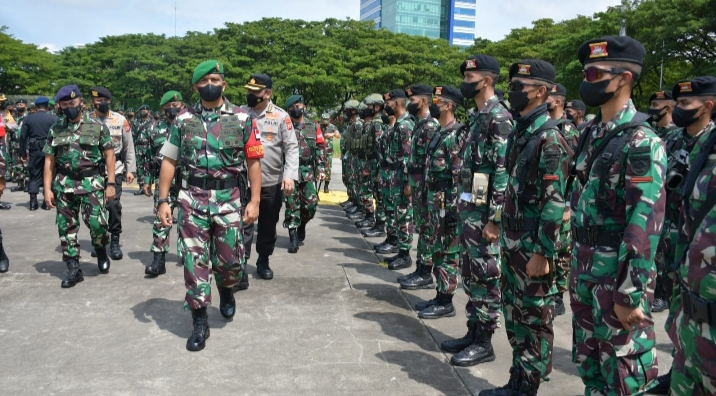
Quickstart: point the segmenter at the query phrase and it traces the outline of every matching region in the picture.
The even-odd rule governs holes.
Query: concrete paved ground
[[[251,288],[236,294],[238,309],[233,322],[225,322],[214,305],[210,309],[211,336],[204,351],[195,354],[185,350],[185,341],[191,331],[190,313],[183,310],[184,287],[182,270],[174,254],[168,255],[168,273],[154,280],[143,277],[144,265],[150,262],[152,199],[124,194],[124,229],[121,242],[125,257],[113,263],[109,275],[100,275],[90,252],[89,233],[83,224],[80,234],[85,281],[70,289],[59,288],[64,271],[53,212],[27,210],[27,194],[6,192],[2,200],[14,203],[13,210],[0,212],[5,247],[11,260],[10,273],[0,275],[0,342],[3,346],[0,361],[0,395],[137,395],[242,394],[309,395],[471,395],[490,387],[502,385],[508,380],[510,348],[502,328],[494,337],[498,355],[496,362],[455,370],[448,362],[450,355],[440,351],[439,343],[448,338],[461,336],[465,333],[464,293],[460,290],[455,298],[458,316],[434,321],[421,321],[411,307],[414,302],[432,298],[435,291],[402,292],[394,281],[398,274],[381,267],[369,246],[381,240],[364,240],[337,206],[321,205],[316,219],[309,224],[307,242],[297,254],[287,254],[287,231],[280,228],[276,251],[270,262],[277,276],[271,282],[255,278],[255,255],[249,263]],[[569,313],[555,321],[554,370],[549,381],[539,391],[554,396],[581,394],[583,387],[571,361],[571,321]],[[661,372],[671,365],[668,340],[663,330],[666,313],[656,314]],[[331,187],[340,188],[340,175],[336,175]]]

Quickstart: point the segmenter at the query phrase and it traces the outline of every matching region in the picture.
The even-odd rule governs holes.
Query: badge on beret
[[[386,100],[386,101],[390,99],[390,95],[389,93],[385,93],[383,96],[384,100]]]
[[[665,99],[665,93],[664,91],[660,91],[655,93],[655,98],[658,99]]]
[[[572,102],[570,101],[571,102],[567,102],[566,107],[568,108],[572,107]]]
[[[557,87],[555,84],[552,88],[551,92],[553,93],[557,93]]]
[[[525,75],[530,75],[530,71],[531,65],[523,64],[519,64],[518,67],[518,74]]]
[[[220,71],[220,66],[218,62],[217,62],[215,66],[217,72]]]
[[[94,90],[91,92],[93,97],[98,97],[98,92]]]
[[[468,59],[470,60],[466,60],[466,68],[476,68],[476,61],[472,59]]]
[[[435,90],[435,95],[442,95],[442,87],[436,87]]]
[[[412,96],[413,94],[411,88],[407,88],[406,91],[406,92],[408,96]]]
[[[681,93],[688,92],[692,92],[692,86],[690,81],[686,82],[679,83],[679,90]]]
[[[593,58],[597,58],[606,57],[608,56],[607,47],[607,42],[602,42],[598,43],[594,43],[590,44],[590,59]]]
[[[75,98],[76,95],[74,90],[72,90],[70,96],[72,99]]]
[[[249,84],[255,84],[255,80],[253,77],[249,82]]]

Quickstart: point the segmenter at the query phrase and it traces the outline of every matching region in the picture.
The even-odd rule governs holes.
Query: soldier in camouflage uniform
[[[304,98],[300,95],[293,95],[287,99],[285,107],[290,116],[293,125],[289,129],[295,130],[299,148],[299,179],[295,189],[289,194],[285,194],[285,216],[283,227],[289,229],[289,253],[296,253],[299,248],[299,243],[305,240],[307,223],[314,217],[318,202],[318,194],[316,187],[315,175],[318,174],[319,180],[325,180],[325,141],[320,126],[304,116],[305,109]]]
[[[44,196],[46,204],[51,208],[57,206],[56,223],[58,227],[64,261],[67,265],[68,271],[62,282],[62,288],[71,287],[84,280],[79,261],[80,255],[80,247],[78,239],[80,212],[85,225],[89,228],[93,246],[97,256],[99,271],[104,274],[109,273],[110,263],[106,248],[109,239],[108,230],[108,214],[105,204],[115,198],[115,156],[109,129],[98,121],[92,119],[89,113],[82,113],[80,109],[80,92],[76,85],[69,85],[60,89],[56,96],[64,115],[51,127],[43,151],[46,155],[44,175]],[[102,173],[101,166],[103,155],[106,168],[106,183]]]
[[[367,139],[371,148],[368,155],[368,159],[364,173],[369,172],[368,178],[371,185],[372,194],[371,201],[376,200],[375,219],[367,219],[364,224],[356,223],[357,227],[371,227],[360,231],[364,237],[385,237],[385,227],[388,217],[393,215],[393,207],[391,197],[384,197],[384,193],[388,180],[387,172],[383,168],[385,153],[384,136],[391,127],[385,122],[390,120],[384,112],[385,102],[383,97],[379,94],[371,94],[366,99],[368,110],[373,117],[365,128],[367,130],[365,139]]]
[[[458,366],[469,366],[495,360],[491,339],[496,329],[500,326],[501,304],[499,229],[500,217],[507,183],[506,160],[508,140],[513,128],[511,114],[495,92],[494,86],[499,79],[500,67],[496,59],[488,55],[472,56],[462,63],[460,69],[464,79],[461,88],[461,93],[475,102],[475,110],[469,118],[467,142],[462,146],[462,165],[459,190],[460,198],[458,205],[460,220],[458,228],[463,253],[462,270],[463,289],[469,298],[465,308],[468,331],[464,337],[443,342],[441,346],[443,350],[456,354],[451,359],[452,364]]]
[[[572,100],[567,102],[565,107],[566,119],[576,126],[580,133],[580,135],[586,125],[585,115],[586,111],[586,106],[583,101],[579,100]]]
[[[555,267],[559,249],[559,233],[565,210],[565,190],[569,164],[573,151],[557,127],[557,122],[549,118],[547,100],[557,73],[551,64],[540,60],[524,60],[512,65],[509,70],[509,98],[511,106],[519,115],[508,147],[507,166],[508,178],[501,220],[501,245],[504,256],[503,267],[503,309],[507,334],[512,348],[512,360],[509,383],[504,387],[481,392],[480,395],[536,395],[542,380],[547,380],[552,368],[553,322],[554,299],[557,292],[554,280]]]
[[[154,194],[154,211],[155,217],[152,231],[153,241],[150,250],[153,254],[153,262],[145,268],[145,275],[158,276],[166,273],[165,263],[166,253],[169,249],[171,226],[165,227],[157,215],[157,202],[159,198],[159,174],[163,158],[161,150],[168,138],[171,126],[177,115],[184,107],[183,98],[180,92],[171,90],[164,94],[160,101],[160,105],[165,113],[166,117],[154,126],[147,135],[148,147],[148,155],[145,163],[143,192],[147,196],[151,196],[151,190],[150,186],[155,185]],[[177,191],[174,179],[169,190],[169,206],[173,217],[177,202]]]
[[[393,260],[388,263],[388,269],[393,270],[408,267],[413,264],[408,253],[412,246],[413,236],[413,213],[412,198],[405,192],[409,182],[408,171],[408,160],[410,156],[412,131],[415,127],[415,117],[406,111],[406,91],[399,89],[394,89],[384,95],[385,107],[386,114],[396,118],[395,124],[382,138],[382,143],[385,147],[382,168],[389,172],[387,176],[389,181],[383,191],[384,196],[390,196],[390,203],[394,209],[394,215],[390,218],[394,225],[388,224],[388,236],[384,242],[374,246],[375,252],[383,254],[390,253],[399,250],[400,260]]]
[[[352,158],[350,168],[350,173],[352,177],[352,181],[351,186],[352,190],[351,195],[355,196],[355,207],[349,208],[346,211],[348,219],[353,220],[363,219],[367,212],[373,212],[372,201],[368,202],[364,197],[363,192],[366,179],[363,175],[363,171],[366,160],[365,154],[366,144],[363,138],[363,130],[372,117],[368,116],[366,112],[367,106],[364,102],[360,102],[357,109],[358,116],[352,124],[348,132],[350,137]]]
[[[27,162],[23,159],[23,155],[20,151],[20,137],[23,121],[27,115],[27,101],[24,99],[20,99],[16,102],[15,111],[17,115],[15,118],[18,128],[11,135],[10,143],[11,155],[13,159],[12,169],[12,173],[17,184],[15,187],[11,188],[11,192],[23,191],[27,192],[27,185],[29,178],[29,173],[27,167]]]
[[[659,137],[666,143],[672,135],[680,136],[680,128],[676,127],[672,121],[672,114],[676,106],[676,103],[673,98],[671,92],[667,91],[657,91],[651,95],[649,100],[650,106],[648,112],[652,126]]]
[[[671,376],[670,390],[672,395],[716,395],[716,314],[716,272],[714,248],[716,244],[716,178],[714,174],[715,163],[712,159],[716,153],[716,125],[708,118],[716,106],[716,78],[707,76],[677,83],[673,90],[673,98],[679,102],[673,113],[673,119],[676,125],[684,128],[684,134],[696,140],[688,154],[689,171],[676,193],[681,193],[683,200],[680,217],[678,234],[675,244],[677,262],[669,269],[677,271],[674,275],[677,284],[674,288],[674,296],[666,326],[669,335],[676,348]]]
[[[559,316],[565,314],[566,310],[564,302],[564,293],[568,292],[572,250],[571,245],[570,215],[569,202],[567,202],[560,231],[560,246],[556,265],[555,266],[555,277],[558,293],[555,299],[555,304],[554,315]],[[547,100],[549,108],[548,112],[551,119],[558,122],[558,128],[573,150],[576,150],[580,132],[572,122],[564,117],[565,113],[566,98],[567,94],[566,89],[562,84],[555,84],[552,88]]]
[[[132,129],[133,139],[134,137],[134,119],[135,113],[133,108],[128,108],[126,111],[125,117],[130,124],[130,126]]]
[[[133,194],[138,195],[144,194],[144,186],[145,174],[144,176],[145,162],[147,161],[148,151],[148,143],[147,138],[148,132],[154,128],[155,122],[151,116],[148,105],[141,105],[138,110],[138,116],[134,123],[134,126],[132,130],[136,161],[137,173],[137,178],[139,186],[139,190]]]
[[[333,138],[341,138],[341,134],[339,133],[337,128],[334,124],[330,123],[330,116],[327,112],[322,115],[321,126],[326,144],[325,152],[326,160],[325,166],[326,178],[324,184],[324,193],[329,193],[329,184],[331,180],[331,175],[333,155],[334,147]]]
[[[589,107],[600,107],[598,114],[586,127],[581,137],[570,176],[575,178],[571,196],[573,249],[570,289],[574,334],[573,358],[585,386],[584,395],[605,394],[628,395],[640,393],[658,374],[655,344],[654,321],[650,312],[656,274],[654,258],[663,222],[665,203],[663,186],[666,164],[666,155],[662,142],[646,122],[649,116],[637,112],[630,98],[631,90],[641,71],[645,48],[629,36],[608,36],[587,41],[580,46],[577,56],[584,67],[584,79],[580,87],[581,98]]]
[[[4,147],[6,155],[6,170],[3,176],[8,181],[14,181],[12,170],[13,162],[11,145],[14,138],[14,132],[18,130],[18,126],[13,116],[11,111],[8,111],[8,102],[5,94],[0,94],[0,123],[1,121],[0,130],[4,133],[0,137],[1,143]]]
[[[378,149],[382,135],[387,128],[382,119],[384,100],[380,94],[375,93],[367,96],[364,101],[366,107],[364,111],[365,117],[361,138],[362,154],[360,174],[361,178],[360,197],[366,214],[364,219],[355,223],[358,228],[370,228],[375,227],[376,223],[385,224],[385,215],[380,187],[380,182],[378,160]],[[375,199],[376,206],[372,205]]]
[[[0,117],[0,199],[3,193],[6,186],[5,180],[6,170],[6,157],[7,155],[4,142],[5,136],[3,135],[4,131],[4,124]],[[6,254],[3,243],[2,231],[0,229],[0,273],[6,273],[9,269],[9,264],[10,264],[8,256]]]
[[[344,103],[344,128],[341,140],[342,144],[341,149],[343,154],[342,163],[342,177],[348,196],[348,200],[340,205],[348,214],[348,211],[358,207],[357,198],[354,194],[354,186],[355,180],[352,173],[352,163],[355,155],[354,140],[351,132],[354,124],[358,118],[358,108],[360,104],[357,100],[351,99]]]
[[[240,281],[244,260],[243,223],[253,223],[258,216],[261,187],[261,168],[259,160],[264,156],[256,121],[246,111],[230,103],[222,94],[226,87],[223,65],[217,59],[199,63],[194,72],[191,83],[202,99],[191,107],[180,111],[170,128],[169,137],[160,152],[164,156],[159,180],[158,216],[165,227],[171,226],[172,220],[169,193],[177,164],[181,165],[181,190],[178,195],[179,219],[178,232],[181,257],[183,261],[186,292],[186,306],[191,309],[194,329],[185,346],[190,351],[202,350],[210,334],[206,309],[211,302],[211,284],[212,272],[216,280],[220,297],[219,311],[228,321],[234,317],[236,305],[231,288]],[[245,183],[247,173],[251,188],[250,202],[246,196],[248,187]]]

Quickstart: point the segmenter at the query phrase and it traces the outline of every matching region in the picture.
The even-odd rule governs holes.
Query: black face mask
[[[0,104],[0,110],[5,110],[7,107],[7,103],[3,102],[4,103]]]
[[[511,106],[515,111],[520,112],[524,110],[529,104],[529,100],[528,93],[523,91],[509,91],[508,93],[509,97],[509,101]]]
[[[304,113],[304,110],[300,108],[293,108],[289,110],[290,117],[294,119],[298,119],[302,117]]]
[[[17,108],[16,111],[18,114],[22,114],[24,113],[26,109],[24,108]]]
[[[484,79],[473,83],[462,82],[460,87],[460,91],[466,99],[471,99],[478,95],[481,91],[481,89],[477,89],[477,87]]]
[[[566,113],[566,116],[567,120],[574,122],[574,118],[572,114],[570,113]]]
[[[79,107],[75,106],[76,107],[68,107],[62,110],[63,114],[67,117],[68,120],[72,120],[77,118],[79,116],[80,112]]]
[[[104,114],[108,113],[109,109],[109,104],[105,102],[104,102],[95,106],[95,107],[100,113]]]
[[[651,120],[656,123],[657,123],[662,120],[666,113],[661,114],[663,113],[662,112],[665,108],[665,107],[658,109],[649,109],[647,113],[651,116]]]
[[[429,112],[432,117],[436,119],[437,119],[440,117],[441,113],[440,107],[438,105],[434,104],[430,104],[429,107]]]
[[[367,108],[364,112],[365,116],[369,117],[373,117],[377,113],[375,109]]]
[[[384,111],[385,109],[385,113],[389,116],[394,116],[395,114],[395,113],[392,107],[386,105]]]
[[[701,108],[697,108],[692,110],[685,110],[680,107],[676,107],[672,114],[672,119],[675,125],[682,128],[688,127],[697,121],[699,117],[695,116]]]
[[[247,93],[246,98],[248,107],[253,108],[263,101],[263,98],[259,98],[259,97],[251,93]]]
[[[147,117],[150,114],[146,111],[140,111],[139,114],[140,117],[143,118]]]
[[[350,121],[350,117],[346,115],[344,115],[343,118],[344,123],[346,123]]]
[[[605,92],[612,79],[602,81],[591,83],[590,82],[582,81],[579,91],[581,99],[587,106],[598,107],[606,103],[613,98],[621,87],[617,88],[617,90],[613,92]]]
[[[165,109],[164,112],[168,119],[174,119],[181,109],[179,108],[170,107],[170,108]]]
[[[209,84],[198,88],[199,95],[201,99],[208,102],[212,102],[217,100],[221,97],[222,93],[223,85],[218,85]]]
[[[386,114],[385,113],[381,115],[381,119],[383,123],[383,124],[388,125],[390,124],[390,117]]]
[[[407,105],[407,109],[408,113],[412,115],[417,117],[419,109],[419,104],[415,103],[410,103]]]
[[[130,120],[133,119],[134,115],[135,114],[127,114],[126,118]]]

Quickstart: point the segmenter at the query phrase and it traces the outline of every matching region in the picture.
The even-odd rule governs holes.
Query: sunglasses
[[[596,68],[588,68],[583,71],[584,80],[588,82],[593,82],[601,79],[607,74],[615,75],[616,74],[620,74],[626,72],[627,70],[619,68],[602,69]]]
[[[521,92],[527,86],[539,87],[544,85],[532,83],[526,83],[519,81],[511,81],[508,86],[508,90],[510,91],[517,92]]]

